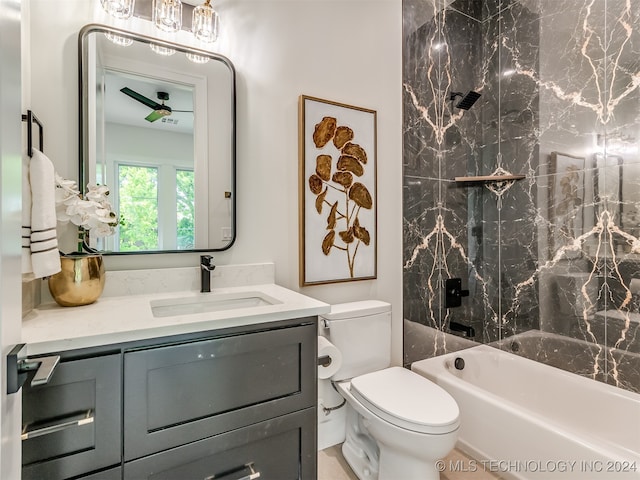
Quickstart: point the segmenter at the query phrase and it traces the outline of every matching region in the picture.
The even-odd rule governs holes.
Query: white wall
[[[276,283],[330,303],[372,298],[388,301],[393,305],[393,359],[398,365],[402,358],[402,23],[401,0],[221,0],[217,3],[221,17],[222,35],[214,50],[230,58],[237,68],[238,117],[237,199],[238,237],[232,249],[213,255],[219,265],[271,261],[276,264]],[[378,279],[300,288],[298,282],[298,97],[303,94],[376,110],[378,122],[377,172],[378,176]],[[94,11],[98,1],[78,0],[29,0],[31,27],[31,102],[30,106],[45,124],[45,149],[62,175],[76,179],[78,154],[77,97],[77,33],[84,24],[100,21],[100,13]],[[196,254],[109,257],[106,268],[115,269],[197,265]]]

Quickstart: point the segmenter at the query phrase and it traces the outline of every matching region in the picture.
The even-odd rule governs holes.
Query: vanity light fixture
[[[197,6],[193,9],[192,22],[192,34],[199,40],[208,43],[215,42],[218,36],[219,18],[217,13],[210,4],[211,0],[205,0],[204,4]]]
[[[159,55],[164,56],[170,56],[176,53],[176,50],[166,47],[152,43],[150,43],[149,46],[152,51]]]
[[[110,41],[116,45],[126,47],[132,45],[133,41],[133,39],[108,32],[104,33],[105,37]]]
[[[140,0],[139,3],[143,5],[139,12],[135,13],[135,0],[100,0],[103,9],[113,17],[122,20],[127,20],[136,13],[135,16],[150,19],[140,12],[144,10],[144,5],[151,3],[151,20],[155,27],[162,32],[169,33],[175,33],[182,29],[182,13],[183,7],[182,0]],[[200,5],[193,7],[191,31],[196,39],[205,43],[212,43],[217,40],[219,31],[219,16],[211,5],[211,0],[206,0]],[[131,44],[131,40],[125,37],[111,35],[108,39],[119,46],[127,46]],[[169,48],[151,44],[151,49],[158,54],[168,56],[176,52]],[[189,60],[196,63],[206,63],[209,58],[196,55],[190,55]],[[191,5],[187,5],[187,12],[191,9]]]
[[[101,4],[103,9],[108,13],[114,17],[120,19],[129,19],[132,15],[134,11],[135,0],[101,0]]]
[[[182,4],[181,0],[153,0],[152,15],[152,21],[157,28],[166,32],[176,32],[180,30],[182,26]]]
[[[186,53],[186,57],[192,62],[198,64],[203,64],[207,63],[210,59],[209,57],[199,55],[191,53]]]

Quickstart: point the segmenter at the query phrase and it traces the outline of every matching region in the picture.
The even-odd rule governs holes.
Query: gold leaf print
[[[331,117],[324,117],[321,122],[315,125],[315,129],[313,135],[313,141],[317,148],[321,148],[325,146],[333,137],[335,133],[336,129],[337,122],[335,118]]]
[[[328,155],[319,155],[316,160],[316,173],[321,179],[325,181],[329,181],[331,175],[331,171],[332,157]]]
[[[368,209],[372,209],[372,198],[366,186],[361,183],[357,182],[350,187],[349,193],[349,198],[353,200],[358,206]]]
[[[357,217],[354,223],[353,228],[353,232],[354,236],[363,242],[364,244],[368,246],[370,242],[370,234],[366,228],[360,226]]]
[[[353,139],[354,135],[353,131],[350,127],[346,126],[339,126],[336,130],[333,142],[336,148],[340,150],[346,143]]]
[[[318,175],[314,174],[312,174],[309,178],[309,185],[310,189],[313,193],[317,195],[321,193],[323,184],[322,180]]]
[[[330,230],[335,228],[336,220],[336,214],[338,206],[338,202],[336,201],[332,206],[331,210],[327,218],[327,229]]]
[[[339,232],[339,235],[343,241],[344,242],[348,244],[353,242],[354,240],[354,235],[353,228],[349,228],[348,230]]]
[[[349,171],[358,176],[362,176],[364,172],[363,167],[358,160],[354,157],[346,155],[342,155],[339,159],[337,165],[337,169],[341,171]]]
[[[328,191],[328,186],[324,191],[316,197],[315,204],[316,209],[319,215],[320,213],[321,215],[324,202],[324,200],[326,196]]]
[[[336,231],[332,230],[324,237],[322,244],[322,250],[325,255],[328,255],[332,246],[333,246],[335,237],[335,232]]]
[[[367,155],[364,149],[357,144],[351,143],[347,143],[342,150],[343,154],[352,156],[354,157],[363,164],[367,164]]]
[[[337,117],[325,116],[315,126],[312,137],[316,148],[325,150],[316,152],[315,172],[308,179],[310,189],[315,195],[315,208],[318,214],[326,220],[326,233],[321,243],[321,249],[324,255],[328,256],[334,246],[340,252],[333,254],[339,256],[344,254],[350,277],[355,278],[356,257],[361,244],[364,249],[372,242],[371,233],[360,225],[358,216],[362,208],[373,209],[373,198],[364,182],[357,182],[355,178],[364,176],[367,159],[367,154],[364,148],[353,142],[357,135],[353,128],[343,124],[338,126]],[[325,147],[334,146],[340,152],[338,156],[327,154]],[[330,211],[324,214],[326,203]]]
[[[337,183],[338,183],[346,188],[348,188],[353,182],[353,175],[349,172],[337,172],[333,174],[332,180]]]

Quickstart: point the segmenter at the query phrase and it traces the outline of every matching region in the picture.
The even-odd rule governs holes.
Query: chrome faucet
[[[211,291],[211,282],[210,275],[212,271],[216,268],[212,263],[213,257],[209,255],[200,255],[201,281],[201,292],[205,293]]]

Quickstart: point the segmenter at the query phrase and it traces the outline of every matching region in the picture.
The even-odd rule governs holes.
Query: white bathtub
[[[586,378],[485,345],[480,346],[412,363],[412,370],[439,384],[455,398],[461,410],[461,424],[458,447],[479,461],[463,467],[468,471],[491,471],[502,477],[521,479],[591,479],[614,480],[640,479],[640,395]],[[455,369],[455,358],[463,358],[465,366],[462,370]],[[462,469],[461,464],[446,465],[447,470]]]

